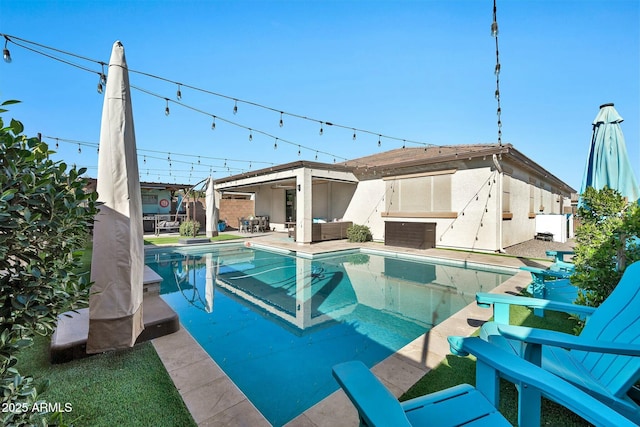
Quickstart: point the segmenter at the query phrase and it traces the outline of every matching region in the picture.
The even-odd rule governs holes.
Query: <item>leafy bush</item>
[[[362,225],[353,224],[352,226],[348,227],[346,232],[347,238],[349,242],[364,242],[372,240],[372,236],[370,230],[368,226]]]
[[[193,220],[188,220],[181,223],[179,228],[179,232],[181,236],[196,237],[199,231],[200,227],[200,222]]]
[[[640,259],[640,248],[637,237],[640,233],[640,208],[636,202],[630,203],[615,190],[604,188],[598,191],[589,186],[582,196],[583,203],[577,212],[582,224],[576,231],[576,242],[574,262],[577,268],[571,278],[572,283],[584,291],[579,296],[577,302],[584,305],[599,306],[611,293],[619,281],[627,265]]]
[[[86,304],[89,281],[87,273],[77,273],[81,265],[82,251],[95,215],[97,194],[84,192],[88,180],[81,177],[85,170],[67,169],[66,163],[50,161],[48,145],[36,139],[24,136],[22,123],[12,119],[8,127],[0,117],[0,261],[0,385],[3,406],[10,403],[15,407],[31,409],[41,391],[36,388],[31,378],[22,376],[14,367],[17,361],[15,355],[20,348],[30,345],[34,334],[47,335],[53,332],[60,314]],[[1,413],[2,425],[32,424],[38,413],[16,411]],[[5,101],[2,106],[14,104],[19,101]],[[0,113],[7,112],[5,108],[0,108]]]

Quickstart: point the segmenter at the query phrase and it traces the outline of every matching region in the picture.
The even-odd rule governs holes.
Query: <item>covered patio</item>
[[[291,231],[291,237],[299,244],[309,244],[314,241],[343,237],[348,224],[342,220],[355,192],[358,181],[352,171],[352,167],[305,161],[297,161],[219,179],[214,184],[217,207],[224,192],[236,192],[251,193],[255,195],[255,213],[257,217],[269,216],[270,227],[278,231]],[[229,221],[236,221],[236,218],[229,218]],[[321,226],[326,223],[331,225]]]

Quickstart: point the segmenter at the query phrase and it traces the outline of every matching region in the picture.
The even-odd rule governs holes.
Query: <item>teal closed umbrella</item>
[[[581,188],[581,194],[590,186],[598,190],[606,186],[611,189],[615,189],[631,202],[640,200],[640,190],[632,169],[620,124],[623,120],[614,107],[613,103],[600,105],[600,110],[593,123],[593,131],[591,145]]]

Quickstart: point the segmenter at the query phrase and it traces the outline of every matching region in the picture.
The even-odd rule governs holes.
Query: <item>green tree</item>
[[[0,116],[0,359],[0,376],[3,408],[17,409],[13,411],[3,411],[0,415],[3,425],[20,425],[47,422],[36,413],[22,411],[37,401],[39,392],[30,377],[21,376],[15,368],[17,350],[30,344],[34,334],[47,335],[54,331],[58,315],[86,303],[89,281],[86,273],[78,273],[82,251],[86,244],[96,211],[97,193],[86,191],[87,180],[81,176],[86,169],[67,168],[66,163],[50,161],[48,146],[36,138],[29,138],[23,135],[23,124],[13,119],[7,127]],[[19,101],[4,101],[3,107]],[[0,113],[6,113],[6,108],[0,108]]]
[[[635,201],[630,203],[617,191],[606,187],[600,190],[588,187],[582,196],[582,203],[577,212],[582,225],[576,230],[575,264],[576,269],[570,280],[582,290],[578,298],[578,303],[597,307],[608,297],[619,281],[627,265],[640,259],[640,247],[638,237],[640,230],[640,208]]]

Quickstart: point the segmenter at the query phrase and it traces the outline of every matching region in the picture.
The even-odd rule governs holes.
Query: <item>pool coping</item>
[[[152,343],[187,407],[198,426],[271,426],[266,419],[181,324],[180,330],[176,333],[155,339]],[[372,368],[373,372],[389,389],[397,397],[403,394],[425,374],[435,367],[450,354],[447,339],[450,335],[469,336],[491,317],[493,311],[480,308],[473,302],[462,309]],[[492,267],[502,269],[512,269],[516,274],[490,292],[495,293],[518,293],[531,282],[530,273],[517,270],[526,263],[515,257],[498,257],[492,254],[474,253],[438,249],[418,250],[374,246],[365,244],[345,244],[344,240],[317,247],[284,245],[267,241],[252,246],[314,256],[343,249],[362,249],[366,253],[398,253],[405,257],[415,257],[466,264],[470,266]],[[357,412],[342,390],[337,390],[286,424],[287,427],[319,427],[340,425],[346,427],[359,425]]]

